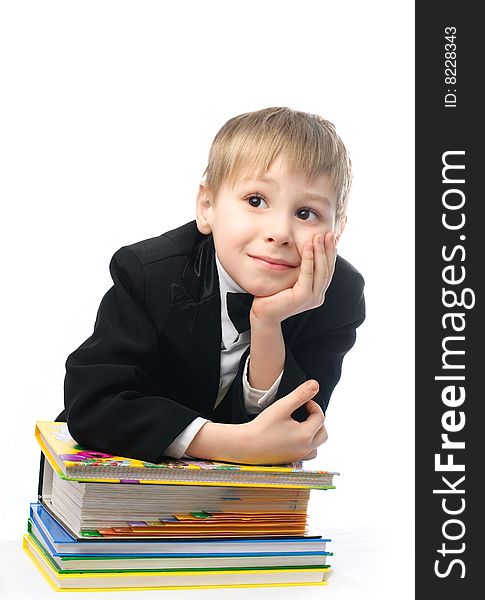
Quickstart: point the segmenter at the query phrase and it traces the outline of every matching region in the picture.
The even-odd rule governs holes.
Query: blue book
[[[108,539],[96,537],[90,539],[74,537],[40,502],[30,504],[29,532],[33,533],[52,556],[63,557],[77,557],[81,555],[98,556],[110,555],[114,556],[179,557],[213,557],[276,556],[318,555],[322,558],[330,554],[326,551],[326,543],[331,541],[320,536],[255,538],[236,538],[186,539]]]

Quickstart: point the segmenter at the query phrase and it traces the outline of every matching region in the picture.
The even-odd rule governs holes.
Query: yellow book
[[[242,587],[314,586],[324,586],[330,569],[324,567],[237,569],[206,570],[184,571],[154,571],[142,573],[131,571],[122,571],[114,573],[92,573],[86,572],[69,574],[61,573],[55,568],[41,548],[29,534],[24,534],[23,547],[41,573],[55,591],[150,590],[177,589],[196,589]]]
[[[36,438],[48,462],[62,479],[87,482],[122,483],[152,483],[186,485],[295,488],[304,489],[332,489],[333,476],[339,473],[329,471],[304,469],[302,461],[288,465],[268,466],[245,465],[212,461],[166,459],[156,464],[131,458],[115,456],[80,447],[72,438],[65,422],[55,422],[37,421],[35,431]]]

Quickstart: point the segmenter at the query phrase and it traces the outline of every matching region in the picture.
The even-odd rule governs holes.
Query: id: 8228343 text
[[[444,53],[444,74],[445,94],[444,99],[446,108],[452,108],[456,107],[457,101],[456,89],[457,81],[457,56],[456,33],[456,27],[452,26],[444,29],[445,36]]]

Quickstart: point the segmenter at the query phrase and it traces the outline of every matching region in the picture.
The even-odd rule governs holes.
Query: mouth
[[[257,256],[249,255],[250,258],[258,264],[263,267],[275,271],[289,271],[298,267],[282,259],[273,258],[269,257]]]

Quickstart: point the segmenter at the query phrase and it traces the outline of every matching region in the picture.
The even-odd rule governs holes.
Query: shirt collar
[[[248,333],[239,334],[239,333],[230,319],[227,310],[227,302],[226,298],[228,292],[236,292],[245,293],[246,291],[237,284],[225,270],[219,260],[216,253],[215,257],[219,281],[219,285],[221,301],[221,321],[222,341],[226,350],[239,339],[240,335],[244,336]]]

